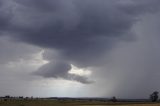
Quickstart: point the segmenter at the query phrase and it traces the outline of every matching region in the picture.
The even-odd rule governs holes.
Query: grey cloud
[[[22,59],[27,60],[31,59],[33,54],[35,54],[41,51],[41,49],[32,45],[28,45],[27,43],[27,45],[23,43],[18,43],[14,41],[10,38],[5,36],[1,36],[0,39],[0,64],[6,64],[10,62],[19,61]]]
[[[27,91],[28,93],[32,87],[32,81],[36,79],[35,76],[29,74],[32,72],[36,70],[37,68],[37,66],[33,64],[37,62],[37,60],[33,57],[36,55],[41,51],[41,48],[36,47],[32,45],[27,44],[13,41],[11,38],[4,36],[0,36],[0,95],[2,96],[7,95],[18,96],[20,95],[27,96]],[[25,90],[26,92],[24,92]]]
[[[159,35],[160,21],[159,23],[160,12],[153,15],[154,14],[145,15],[142,20],[136,24],[135,25],[133,29],[137,38],[137,40],[133,42],[120,42],[117,47],[113,48],[111,52],[106,60],[108,63],[103,63],[104,66],[98,69],[99,71],[95,70],[94,73],[94,77],[99,76],[101,80],[98,82],[103,82],[100,86],[101,86],[107,90],[102,93],[102,95],[106,96],[107,95],[111,96],[116,95],[117,97],[130,98],[144,98],[148,99],[150,93],[154,91],[155,90],[159,91],[160,85],[158,84],[160,72],[159,71],[160,55],[159,57],[160,52],[159,41],[160,37]],[[95,88],[93,91],[101,88]]]
[[[9,4],[7,3],[3,0],[1,0],[0,3],[0,14],[1,12],[0,21],[0,32],[6,31],[7,28],[10,24],[12,14],[10,9],[11,9]],[[1,34],[0,33],[0,35],[1,35]]]
[[[88,1],[80,2],[75,0],[75,1],[70,0],[66,2],[60,2],[62,6],[58,7],[54,10],[47,12],[41,11],[36,5],[31,8],[27,5],[21,7],[17,7],[15,19],[13,17],[13,25],[15,25],[14,29],[17,37],[16,38],[30,43],[44,47],[58,49],[56,50],[62,51],[62,56],[67,59],[78,62],[78,64],[85,63],[82,65],[90,65],[91,61],[86,58],[94,59],[97,56],[102,56],[106,49],[112,48],[112,43],[123,36],[128,32],[132,25],[135,21],[135,17],[129,15],[125,13],[116,6],[116,2],[111,1],[97,2],[96,0],[92,1]],[[58,4],[55,0],[53,5]],[[34,1],[27,1],[27,3],[31,3]],[[131,36],[127,38],[133,38]],[[17,4],[21,5],[18,2]],[[39,6],[41,5],[35,4]],[[27,14],[27,16],[24,15]]]
[[[121,4],[123,5],[118,6],[118,7],[128,14],[133,15],[140,14],[149,13],[147,12],[154,13],[158,11],[159,11],[159,6],[158,6],[160,2],[160,1],[156,0],[151,0],[153,1],[149,0],[131,0],[129,1],[131,2],[127,2],[128,6],[127,4],[126,6],[126,1],[128,1],[130,0],[122,0]]]
[[[51,62],[43,66],[39,69],[40,70],[35,73],[40,74],[44,76],[45,77],[53,77],[57,78],[61,76],[66,76],[68,74],[68,70],[72,69],[71,68],[71,66],[69,64],[60,62]]]
[[[84,80],[79,82],[85,82],[86,80],[78,76],[74,77],[68,77],[69,64],[74,64],[81,67],[91,67],[99,65],[103,63],[103,59],[113,48],[118,42],[123,41],[131,41],[134,37],[131,31],[131,29],[136,22],[139,21],[141,15],[145,13],[156,11],[159,5],[159,0],[140,0],[129,0],[132,2],[124,3],[128,0],[101,0],[103,1],[95,0],[87,0],[83,1],[75,0],[51,0],[53,1],[47,0],[45,1],[41,0],[37,2],[36,0],[26,0],[22,1],[14,0],[10,2],[10,8],[12,17],[8,18],[8,15],[4,15],[0,16],[0,23],[2,23],[0,30],[8,33],[7,35],[18,41],[24,42],[45,48],[52,49],[58,51],[60,58],[56,57],[58,61],[62,61],[60,63],[55,65],[51,63],[43,66],[35,73],[44,77],[60,77],[66,79],[72,79],[78,81],[82,79]],[[51,55],[47,57],[55,57],[54,54],[49,54]],[[54,60],[50,58],[46,58],[51,62]],[[2,8],[1,10],[6,14],[8,14]],[[4,1],[5,4],[8,1]],[[64,61],[65,65],[63,63]]]
[[[85,84],[91,84],[95,82],[96,81],[91,80],[88,78],[84,76],[75,75],[73,74],[69,74],[67,79],[74,81],[75,81]]]
[[[67,80],[71,80],[83,83],[85,84],[92,83],[92,81],[91,81],[86,77],[73,74],[68,73],[71,68],[71,65],[67,63],[55,61],[53,61],[51,62],[46,64],[40,68],[39,69],[39,70],[33,73],[33,74],[42,76],[48,78],[60,78],[60,79],[62,78]]]

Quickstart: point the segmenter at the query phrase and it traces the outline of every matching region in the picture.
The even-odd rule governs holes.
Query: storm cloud
[[[135,55],[135,59],[139,58],[141,62],[143,60],[148,56],[150,56],[153,54],[146,55],[142,58],[138,57],[139,53],[135,53],[131,50],[139,51],[140,47],[149,44],[141,39],[147,39],[144,34],[137,34],[138,28],[139,26],[143,27],[145,16],[149,17],[147,16],[158,14],[160,10],[159,7],[160,1],[158,0],[88,0],[83,1],[77,0],[38,0],[40,1],[32,0],[25,0],[21,1],[17,0],[1,0],[0,3],[0,35],[4,40],[4,37],[10,38],[12,42],[19,42],[27,44],[36,46],[44,49],[43,59],[49,62],[42,66],[37,70],[31,74],[41,76],[45,78],[54,78],[75,81],[86,84],[90,84],[96,82],[96,78],[104,77],[108,76],[105,80],[111,81],[122,90],[126,82],[128,84],[132,82],[122,81],[125,83],[120,83],[119,80],[116,82],[112,81],[121,77],[124,81],[123,77],[126,75],[130,77],[130,73],[134,73],[134,68],[138,74],[139,71],[140,77],[145,71],[141,73],[142,67],[148,66],[149,63],[144,62],[145,65],[140,65],[135,62],[134,58],[130,55],[125,59],[119,57],[124,57],[123,52],[127,57],[127,53],[129,49],[129,54]],[[82,76],[74,74],[70,74],[68,70],[71,70],[71,63],[79,68],[88,68],[92,69],[93,76],[91,77]],[[22,55],[12,55],[14,56],[9,58],[0,55],[0,57],[4,61],[14,60],[11,58],[20,58]],[[150,46],[142,50],[142,54],[139,55],[147,54],[145,50],[151,51]],[[31,54],[27,51],[35,51],[26,49],[22,54],[26,53]],[[116,79],[110,78],[108,75],[114,76],[115,74]],[[148,75],[144,76],[143,82],[145,82],[147,76]],[[135,64],[134,66],[139,68],[135,69],[131,64]],[[2,54],[5,54],[6,50],[3,50]],[[11,47],[16,48],[19,50],[21,46],[19,47]],[[157,55],[152,59],[156,60]],[[128,62],[129,66],[124,67]],[[123,61],[124,59],[124,64],[118,61]],[[130,89],[135,89],[132,85]],[[16,52],[12,54],[21,54]],[[119,90],[115,89],[117,92],[121,92]],[[145,61],[149,61],[148,57]],[[113,70],[108,72],[108,69]],[[157,18],[160,15],[156,15]],[[158,38],[155,35],[154,38]],[[126,47],[127,44],[130,47]],[[117,73],[121,73],[118,76]],[[160,51],[157,50],[156,53]],[[153,30],[150,31],[154,32]]]
[[[71,65],[66,63],[59,62],[55,61],[57,62],[51,62],[41,67],[38,71],[34,72],[35,75],[38,75],[43,76],[47,78],[51,77],[51,78],[55,77],[53,78],[63,78],[67,80],[71,80],[80,82],[86,84],[92,83],[92,81],[91,81],[86,77],[73,74],[69,74],[68,71],[71,70]]]

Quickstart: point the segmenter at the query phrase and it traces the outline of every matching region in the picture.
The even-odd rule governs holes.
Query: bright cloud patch
[[[72,67],[70,71],[67,73],[72,74],[73,74],[81,76],[87,76],[91,75],[92,72],[91,71],[86,69],[80,68],[77,67],[72,64],[71,63],[71,67]]]

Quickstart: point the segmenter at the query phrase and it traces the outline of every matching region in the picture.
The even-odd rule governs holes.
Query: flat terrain
[[[41,100],[40,99],[36,100],[6,100],[8,101],[1,100],[0,102],[0,106],[160,106],[160,103],[149,103],[149,102],[147,103],[143,102],[145,103],[140,102],[142,103],[131,102],[133,103],[122,102],[118,102],[114,103],[112,102],[92,101],[82,100],[84,101],[72,100],[46,100],[48,99],[44,100],[45,99]]]

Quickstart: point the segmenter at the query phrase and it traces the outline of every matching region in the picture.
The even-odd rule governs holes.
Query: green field
[[[0,104],[0,106],[160,106],[160,103],[131,103],[115,102],[117,103],[109,102],[93,101],[85,101],[69,100],[12,100],[2,101],[1,99]]]

